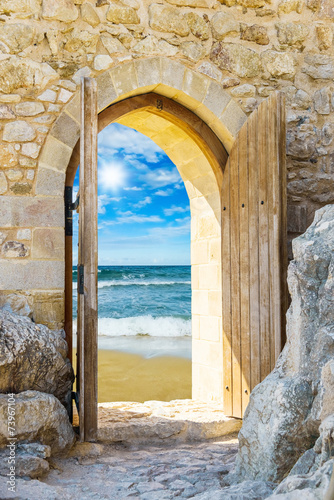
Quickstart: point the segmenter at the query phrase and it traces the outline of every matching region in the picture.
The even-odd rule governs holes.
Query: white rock
[[[59,93],[58,97],[57,102],[60,102],[65,103],[69,101],[73,95],[73,92],[71,92],[67,90],[62,88]]]
[[[111,57],[108,55],[97,55],[94,60],[94,69],[97,71],[102,71],[107,69],[111,66],[113,65],[113,61]]]
[[[15,107],[15,111],[18,116],[34,116],[39,114],[45,111],[44,105],[41,103],[29,101],[28,102],[24,102],[16,105]]]
[[[21,120],[18,120],[13,122],[5,124],[3,135],[3,140],[7,142],[17,142],[15,141],[21,142],[30,141],[34,139],[36,135],[35,129],[31,125],[25,121]]]
[[[42,93],[38,98],[40,101],[53,102],[55,102],[57,97],[57,93],[54,91],[50,89],[48,89]]]
[[[23,155],[34,159],[38,158],[39,153],[41,148],[41,146],[33,142],[29,143],[26,143],[22,145],[21,152]]]

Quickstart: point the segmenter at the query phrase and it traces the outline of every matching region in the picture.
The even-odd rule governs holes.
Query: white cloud
[[[102,221],[99,226],[100,230],[104,227],[109,226],[121,224],[138,223],[152,223],[163,222],[160,216],[152,215],[149,216],[145,215],[139,215],[129,211],[126,212],[118,212],[117,217],[113,220],[106,221]]]
[[[140,187],[134,186],[132,187],[124,187],[122,188],[126,191],[142,191],[142,188]]]
[[[171,184],[177,183],[180,179],[180,175],[176,168],[169,170],[165,168],[161,168],[157,169],[148,171],[145,175],[140,178],[151,187],[154,188],[162,187]]]
[[[170,216],[176,213],[180,213],[189,212],[189,207],[182,207],[173,205],[173,206],[167,209],[164,209],[164,213],[166,216]]]
[[[106,206],[112,202],[118,202],[122,200],[122,197],[111,197],[106,194],[103,194],[98,196],[98,213],[101,214],[105,214],[106,212]]]
[[[157,196],[166,197],[172,195],[173,191],[174,190],[169,188],[164,190],[159,190],[154,193]]]
[[[146,197],[138,202],[139,203],[133,204],[133,208],[135,208],[139,209],[143,207],[152,203],[152,201],[151,197],[148,196]]]

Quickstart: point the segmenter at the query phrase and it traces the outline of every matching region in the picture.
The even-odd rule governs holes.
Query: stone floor
[[[31,500],[80,500],[97,499],[120,500],[130,498],[145,500],[160,500],[178,498],[201,498],[205,492],[220,489],[225,476],[233,466],[237,451],[237,435],[233,435],[217,441],[201,443],[183,444],[176,446],[147,446],[119,444],[77,444],[72,451],[70,457],[65,459],[51,459],[51,471],[39,481],[18,479],[16,495],[1,495],[5,491],[0,488],[0,499],[17,498]]]

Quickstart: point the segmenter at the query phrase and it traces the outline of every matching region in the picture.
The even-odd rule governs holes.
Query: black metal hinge
[[[78,278],[78,293],[80,294],[84,294],[84,265],[80,264],[78,266],[78,274],[77,272]]]
[[[72,212],[78,208],[79,204],[80,197],[79,195],[74,203],[72,202],[73,190],[72,186],[65,186],[65,193],[64,197],[65,205],[65,235],[68,236],[73,236],[73,217]]]

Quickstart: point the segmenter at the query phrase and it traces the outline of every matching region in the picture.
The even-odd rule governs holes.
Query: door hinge
[[[78,293],[83,295],[84,293],[84,265],[80,264],[79,266],[78,264],[78,271],[77,276],[78,274]]]
[[[73,236],[73,217],[72,212],[78,209],[79,205],[80,196],[77,196],[77,197],[74,203],[72,202],[73,190],[72,186],[65,186],[65,193],[64,197],[65,205],[65,235],[68,236]]]

